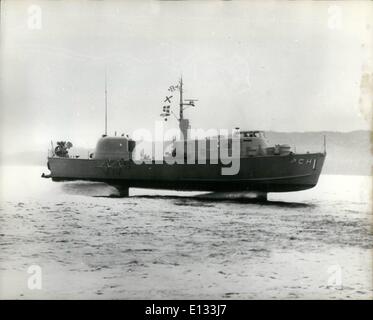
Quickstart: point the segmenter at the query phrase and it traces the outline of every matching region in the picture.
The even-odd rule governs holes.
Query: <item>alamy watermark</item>
[[[131,135],[136,142],[136,146],[132,154],[139,155],[144,149],[145,142],[152,142],[152,146],[147,152],[147,156],[138,158],[134,157],[133,161],[137,164],[166,163],[171,165],[174,164],[206,164],[208,160],[210,164],[222,164],[221,175],[236,175],[240,169],[240,132],[237,128],[230,131],[226,129],[189,129],[189,137],[184,138],[178,129],[171,129],[165,130],[163,121],[155,121],[154,136],[150,130],[144,128],[135,130]],[[166,152],[167,146],[172,148],[168,153]],[[164,142],[171,141],[168,146]]]
[[[27,24],[28,28],[34,30],[38,30],[42,28],[42,10],[40,6],[38,5],[33,4],[28,7],[28,17]]]
[[[333,5],[328,7],[328,28],[334,30],[338,30],[342,28],[342,10],[340,6],[336,5]]]
[[[333,288],[339,289],[343,289],[342,280],[342,269],[340,265],[336,264],[329,267],[327,271],[329,275],[327,282],[327,287],[330,288],[335,287]]]
[[[42,268],[38,265],[32,265],[28,267],[27,272],[30,275],[27,280],[27,285],[28,289],[33,290],[41,290],[42,288]]]

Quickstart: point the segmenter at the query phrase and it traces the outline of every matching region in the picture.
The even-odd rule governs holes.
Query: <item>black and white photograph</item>
[[[144,315],[207,315],[221,317],[229,300],[373,300],[372,155],[373,62],[373,1],[229,1],[1,0],[0,28],[0,300],[222,300],[219,304],[191,307],[187,310],[151,304],[140,312]]]

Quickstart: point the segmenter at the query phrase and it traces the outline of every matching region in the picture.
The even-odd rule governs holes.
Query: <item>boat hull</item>
[[[308,153],[304,154],[294,154],[270,156],[257,156],[240,159],[240,171],[234,175],[222,175],[222,168],[227,166],[220,164],[169,164],[165,163],[137,164],[132,161],[96,159],[81,159],[52,157],[48,158],[48,167],[51,172],[50,177],[55,181],[81,180],[103,182],[123,189],[133,187],[140,188],[167,189],[191,191],[243,191],[272,192],[285,192],[305,190],[313,187],[317,184],[326,155],[322,153]]]

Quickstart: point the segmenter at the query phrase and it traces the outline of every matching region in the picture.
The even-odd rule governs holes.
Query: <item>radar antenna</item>
[[[105,68],[105,136],[107,136],[107,71]]]

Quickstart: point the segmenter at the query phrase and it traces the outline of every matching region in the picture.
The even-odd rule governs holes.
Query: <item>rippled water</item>
[[[241,299],[348,298],[369,299],[373,298],[372,283],[372,250],[373,246],[371,200],[371,178],[352,176],[322,176],[317,187],[309,191],[281,194],[269,194],[269,202],[255,202],[240,194],[214,194],[131,189],[129,198],[110,197],[116,190],[104,184],[81,182],[57,183],[39,177],[46,168],[32,167],[1,167],[0,248],[0,298],[62,298],[79,299],[90,298],[147,299],[230,298]],[[28,276],[27,270],[30,265],[40,265],[42,272],[42,290],[30,290],[27,286]],[[340,270],[341,278],[336,278],[335,270]]]

